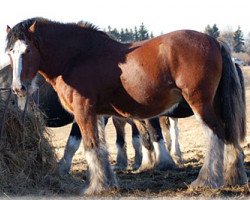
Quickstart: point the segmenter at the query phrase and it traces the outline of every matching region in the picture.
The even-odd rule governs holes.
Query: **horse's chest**
[[[67,99],[66,99],[64,95],[58,95],[61,103],[62,105],[68,112],[73,113],[73,109],[71,105],[71,103],[70,105]]]
[[[73,93],[72,89],[67,86],[61,79],[59,79],[54,83],[56,84],[52,84],[53,87],[57,93],[57,94],[62,105],[68,112],[73,113],[73,108],[72,104],[73,100]]]

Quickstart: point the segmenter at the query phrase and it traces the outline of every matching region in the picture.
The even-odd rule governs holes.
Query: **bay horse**
[[[240,146],[240,141],[244,140],[246,133],[245,105],[242,96],[242,88],[229,52],[225,46],[206,34],[190,30],[184,30],[176,31],[145,41],[124,44],[111,39],[108,35],[91,25],[81,26],[72,23],[66,24],[55,22],[42,18],[32,18],[19,23],[12,28],[7,27],[7,42],[6,51],[10,57],[13,68],[13,75],[12,90],[21,97],[33,92],[36,85],[35,75],[39,72],[51,84],[57,93],[63,106],[73,114],[81,132],[88,166],[89,182],[84,191],[86,193],[98,193],[109,188],[117,186],[117,181],[108,160],[108,153],[105,142],[103,121],[98,117],[104,115],[113,115],[138,119],[137,123],[145,130],[145,125],[138,120],[158,116],[166,112],[177,103],[185,99],[198,120],[201,122],[208,137],[207,141],[208,145],[203,165],[196,180],[190,186],[195,187],[208,187],[217,188],[223,185],[247,184],[247,177],[244,167],[242,150]],[[30,83],[30,88],[24,88],[24,83]]]

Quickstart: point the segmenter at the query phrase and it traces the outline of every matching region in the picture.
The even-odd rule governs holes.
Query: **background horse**
[[[32,92],[36,82],[34,78],[37,72],[43,75],[56,91],[63,105],[69,112],[73,113],[81,131],[89,173],[89,184],[85,191],[87,193],[96,193],[117,185],[115,177],[108,160],[108,154],[103,134],[104,130],[103,122],[98,120],[100,115],[114,115],[139,119],[151,118],[165,113],[175,105],[185,99],[197,118],[203,125],[208,137],[208,150],[205,157],[204,162],[197,179],[192,183],[193,187],[205,186],[215,188],[225,185],[247,184],[247,178],[243,163],[243,154],[239,144],[245,137],[245,106],[242,97],[242,90],[238,76],[230,55],[226,48],[212,37],[195,31],[187,30],[177,31],[145,41],[125,44],[112,40],[109,36],[90,25],[82,26],[75,24],[63,24],[39,18],[22,21],[12,29],[8,28],[7,43],[6,50],[12,60],[13,68],[13,79],[12,88],[18,95],[23,96]],[[26,89],[23,85],[27,80],[32,86]],[[138,125],[145,129],[144,124],[137,121]]]

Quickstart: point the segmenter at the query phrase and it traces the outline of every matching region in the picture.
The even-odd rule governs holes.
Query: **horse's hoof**
[[[143,172],[138,169],[135,170],[134,170],[130,173],[135,174],[139,174]]]
[[[135,171],[139,169],[140,165],[141,164],[135,164],[132,166],[132,170]]]
[[[93,195],[100,194],[107,191],[115,189],[118,189],[119,188],[116,182],[116,181],[111,182],[113,183],[109,183],[109,185],[103,184],[105,185],[99,184],[101,183],[97,184],[93,184],[91,185],[87,184],[83,189],[80,194],[83,195]]]
[[[140,166],[138,169],[133,171],[134,175],[135,174],[141,173],[153,170],[155,168],[152,166]]]
[[[176,165],[183,165],[184,162],[181,156],[177,155],[171,155]]]
[[[198,178],[190,184],[190,188],[207,188],[216,189],[221,187],[222,185],[223,187],[223,181],[219,180],[215,181],[211,180],[206,180]]]
[[[161,163],[156,166],[156,170],[163,171],[171,170],[176,169],[176,165],[173,163]]]
[[[241,171],[237,174],[234,176],[230,176],[229,172],[226,172],[228,173],[224,175],[225,183],[226,186],[244,185],[246,185],[248,182],[248,178],[246,173],[245,170],[243,170]]]
[[[95,187],[85,186],[81,193],[81,195],[90,195],[101,194],[103,192],[108,190],[108,188],[99,186],[100,187]]]
[[[114,171],[123,171],[127,170],[127,166],[123,165],[116,165],[112,167]]]
[[[66,165],[67,164],[63,161],[65,160],[61,160],[58,165],[59,166],[58,169],[59,174],[63,176],[64,175],[69,174],[70,168],[70,166]]]

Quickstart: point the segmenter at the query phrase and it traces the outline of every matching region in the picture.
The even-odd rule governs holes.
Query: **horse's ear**
[[[10,32],[11,28],[7,25],[6,30],[7,34]]]
[[[28,31],[31,33],[34,33],[35,31],[36,25],[36,21],[29,27]]]

